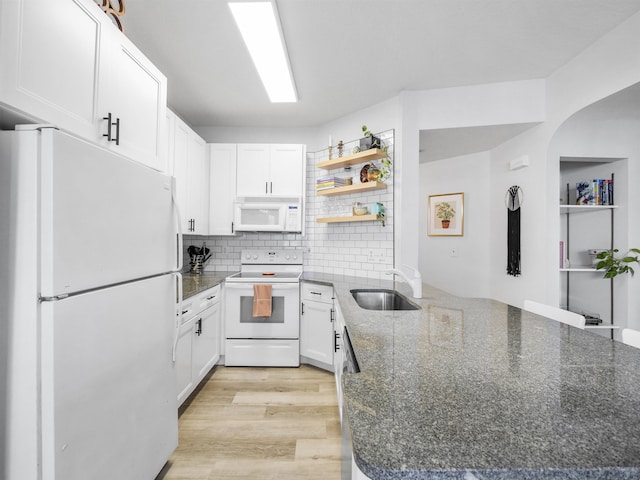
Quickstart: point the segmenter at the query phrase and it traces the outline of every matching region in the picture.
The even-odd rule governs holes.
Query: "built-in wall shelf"
[[[614,209],[618,208],[618,205],[560,205],[560,213],[566,213],[591,212],[597,210],[607,210]]]
[[[354,165],[379,159],[385,158],[389,155],[382,149],[371,149],[357,153],[317,163],[317,167],[328,170]]]
[[[387,184],[380,182],[371,181],[367,182],[361,183],[339,187],[330,188],[322,190],[319,190],[315,193],[320,196],[330,196],[347,194],[354,193],[360,193],[370,191],[381,190],[387,188]]]
[[[318,223],[331,223],[352,222],[373,221],[378,219],[376,214],[369,214],[367,215],[351,216],[333,217],[317,218],[316,221]]]
[[[567,268],[562,268],[561,267],[560,272],[592,272],[590,273],[596,272],[605,273],[601,270],[596,270],[595,267],[583,266],[577,266],[579,267]]]

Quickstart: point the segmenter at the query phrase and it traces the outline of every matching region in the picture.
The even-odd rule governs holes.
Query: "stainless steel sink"
[[[360,307],[370,310],[419,310],[421,307],[412,302],[406,297],[395,290],[381,289],[352,289],[350,292]]]

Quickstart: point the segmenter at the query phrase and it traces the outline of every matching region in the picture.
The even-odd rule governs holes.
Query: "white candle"
[[[329,138],[329,142],[328,145],[331,146],[332,146],[332,137],[330,134]]]

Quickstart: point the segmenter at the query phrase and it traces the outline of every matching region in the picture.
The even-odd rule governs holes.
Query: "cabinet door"
[[[207,160],[205,141],[190,129],[188,141],[188,177],[189,181],[188,190],[188,211],[193,220],[193,234],[208,235],[209,207],[209,166]]]
[[[300,353],[301,355],[328,365],[333,365],[333,324],[332,320],[333,308],[332,304],[308,301],[304,301],[302,307],[302,312],[300,328]]]
[[[100,55],[102,31],[110,20],[92,1],[78,0],[55,1],[41,0],[0,1],[0,63],[2,70],[0,77],[0,102],[10,106],[31,116],[38,121],[52,124],[86,138],[95,139],[95,133],[100,124],[97,103],[99,95],[99,76],[106,68]]]
[[[339,303],[336,301],[334,305],[335,311],[334,329],[333,356],[334,375],[335,377],[338,402],[340,417],[342,424],[342,410],[343,401],[342,394],[342,386],[341,382],[344,365],[344,350],[342,344],[342,337],[344,329],[344,321]]]
[[[209,149],[210,187],[209,216],[209,235],[233,235],[234,205],[236,194],[236,162],[237,148],[235,144],[210,144]]]
[[[197,384],[216,363],[220,356],[220,326],[221,316],[220,301],[205,310],[195,317],[194,321],[193,338],[193,376]]]
[[[166,113],[165,130],[164,152],[166,169],[166,174],[173,176],[175,171],[174,156],[174,140],[176,116],[170,109],[166,108],[165,111]]]
[[[274,195],[302,196],[303,192],[303,188],[304,154],[302,145],[270,145],[270,193]]]
[[[192,374],[193,355],[192,348],[192,344],[194,321],[191,319],[180,327],[178,340],[176,348],[176,358],[175,365],[177,384],[177,397],[178,405],[181,405],[193,389],[194,381]]]
[[[105,145],[125,155],[150,167],[160,171],[164,170],[162,148],[165,135],[166,97],[166,77],[113,25],[104,25],[105,38],[102,55],[108,56],[108,78],[102,79],[100,100],[100,116],[105,117],[111,112],[113,122],[120,121],[118,126],[112,125],[113,139],[117,133],[118,145],[113,141],[109,142],[106,137],[102,137]],[[101,127],[101,131],[107,127],[106,120]]]
[[[269,194],[269,161],[270,149],[269,145],[257,144],[239,144],[237,152],[237,184],[236,188],[237,196],[241,197],[248,196],[264,196]]]
[[[189,169],[188,155],[189,145],[189,134],[190,128],[179,118],[175,116],[175,128],[173,137],[174,153],[174,169],[173,174],[176,179],[176,190],[178,205],[180,210],[182,222],[182,229],[184,233],[191,233],[192,218],[188,208]]]

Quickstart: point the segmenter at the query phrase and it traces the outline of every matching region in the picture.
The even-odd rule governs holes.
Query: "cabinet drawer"
[[[325,303],[333,303],[333,287],[328,285],[324,285],[312,283],[306,283],[304,281],[301,285],[302,290],[301,293],[302,300],[322,302]]]
[[[216,285],[216,286],[205,291],[199,294],[194,302],[195,307],[197,312],[200,312],[205,309],[220,301],[220,285]]]
[[[182,302],[177,312],[178,315],[182,314],[182,324],[184,324],[196,315],[200,313],[207,308],[219,302],[220,298],[220,285],[216,285],[216,286],[206,290],[197,295],[190,297]]]
[[[181,324],[184,324],[190,320],[195,315],[193,299],[191,298],[177,305],[177,311],[176,313],[179,318],[181,315]]]

